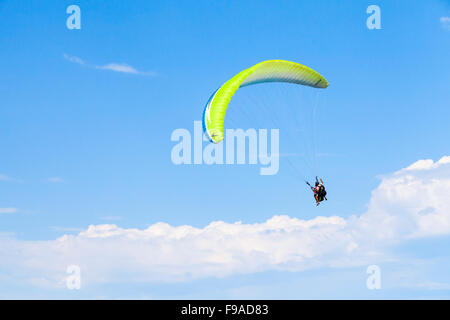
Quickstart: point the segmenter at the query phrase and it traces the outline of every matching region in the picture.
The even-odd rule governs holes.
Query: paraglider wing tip
[[[315,85],[317,88],[324,89],[328,87],[329,86],[329,82],[326,79],[322,78],[324,79],[319,79],[317,83]]]

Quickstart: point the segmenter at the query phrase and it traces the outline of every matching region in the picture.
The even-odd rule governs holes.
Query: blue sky
[[[0,94],[0,213],[0,231],[4,248],[37,245],[68,235],[75,237],[92,225],[113,224],[124,230],[145,229],[161,221],[174,227],[187,225],[200,230],[216,220],[230,225],[239,220],[246,226],[261,224],[279,215],[312,222],[317,217],[347,219],[357,216],[404,212],[417,198],[406,199],[402,208],[386,204],[383,182],[393,181],[391,175],[422,159],[434,159],[435,165],[418,166],[431,175],[414,174],[413,178],[426,184],[437,179],[445,186],[449,183],[447,161],[436,162],[449,154],[450,48],[449,1],[429,1],[413,4],[409,1],[293,1],[280,3],[271,1],[135,1],[131,4],[124,1],[44,1],[1,1],[0,6]],[[394,233],[392,241],[375,246],[382,254],[379,262],[364,257],[357,265],[321,262],[313,257],[307,267],[288,269],[270,263],[244,271],[239,268],[176,281],[147,279],[140,282],[126,277],[134,265],[123,266],[112,273],[125,273],[119,282],[109,278],[100,284],[93,281],[75,293],[53,285],[45,269],[26,267],[27,257],[0,264],[0,297],[171,298],[243,297],[288,298],[394,298],[449,297],[450,290],[448,245],[431,257],[423,254],[449,240],[449,232],[441,230],[436,234],[421,225],[410,236]],[[320,175],[326,180],[330,201],[317,208],[303,182],[293,179],[282,158],[279,173],[273,176],[260,176],[256,166],[175,166],[169,157],[175,142],[170,141],[171,132],[178,128],[193,129],[193,120],[200,120],[204,105],[211,92],[236,73],[265,59],[284,59],[298,62],[316,69],[328,79],[330,87],[323,91],[316,120],[320,129],[316,137],[317,152],[330,155],[317,158]],[[385,289],[374,293],[365,288],[365,268],[372,263],[381,264],[387,279]],[[368,30],[366,7],[375,3],[381,7],[381,30]],[[66,8],[75,3],[81,8],[81,30],[68,30]],[[428,204],[449,221],[448,190]],[[406,286],[395,274],[421,279],[421,286]],[[119,72],[116,67],[127,65],[132,72]],[[221,181],[211,193],[210,180]],[[34,283],[30,278],[46,279],[44,285]],[[20,275],[13,272],[15,263],[20,264]],[[326,288],[323,293],[312,289],[319,285]],[[5,256],[13,253],[0,251]]]

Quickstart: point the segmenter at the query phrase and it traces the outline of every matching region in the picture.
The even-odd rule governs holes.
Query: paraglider
[[[322,179],[320,179],[320,184],[317,177],[316,175],[315,187],[312,187],[309,182],[306,181],[306,184],[310,187],[313,192],[314,196],[314,198],[316,201],[316,206],[320,206],[319,205],[323,200],[327,200],[326,196],[327,194],[324,184]]]
[[[315,70],[295,62],[283,60],[268,60],[259,63],[251,67],[240,72],[227,81],[214,92],[208,100],[203,112],[202,122],[204,134],[212,143],[216,144],[224,140],[224,124],[225,114],[232,98],[238,89],[243,87],[261,83],[274,82],[282,82],[289,83],[316,88],[327,88],[329,84],[327,80]],[[316,176],[316,184],[314,188],[306,181],[313,191],[317,207],[326,197],[326,192],[323,183],[319,183]]]

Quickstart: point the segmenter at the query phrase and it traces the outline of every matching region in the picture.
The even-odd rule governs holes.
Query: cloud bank
[[[438,161],[420,160],[405,168],[382,178],[380,185],[373,191],[367,211],[361,215],[344,218],[337,216],[325,217],[303,220],[283,215],[277,215],[266,221],[252,224],[215,221],[200,229],[188,225],[174,226],[161,222],[152,225],[145,229],[121,228],[114,224],[92,225],[75,235],[65,235],[53,241],[21,241],[9,236],[0,239],[0,268],[33,284],[64,285],[65,271],[68,265],[76,264],[82,269],[84,283],[183,281],[207,277],[218,277],[272,270],[285,271],[298,271],[328,267],[334,268],[360,266],[387,261],[393,258],[390,253],[389,246],[411,239],[450,234],[450,157],[444,157]]]

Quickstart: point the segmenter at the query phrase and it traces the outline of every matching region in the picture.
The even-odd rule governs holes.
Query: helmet
[[[317,180],[315,183],[316,188],[318,185],[319,187],[319,182]]]

